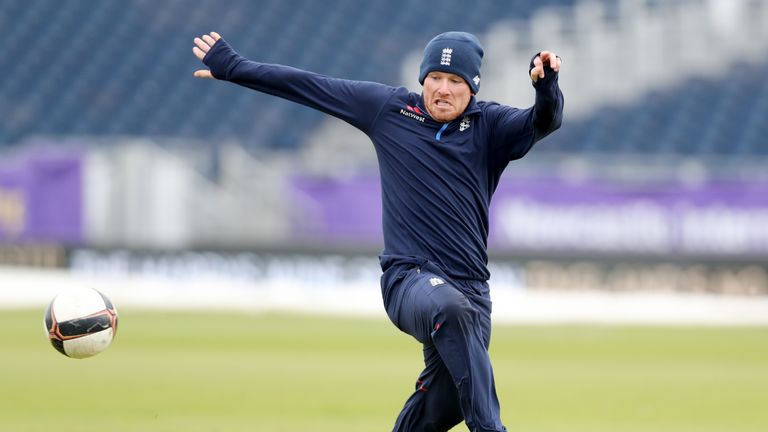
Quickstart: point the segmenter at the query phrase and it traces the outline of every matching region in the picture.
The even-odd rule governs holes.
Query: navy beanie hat
[[[450,73],[460,76],[467,82],[473,93],[478,93],[480,84],[480,71],[482,59],[484,52],[479,40],[472,34],[464,32],[447,32],[436,36],[425,46],[423,59],[420,66],[419,83],[423,85],[428,72],[435,71]]]

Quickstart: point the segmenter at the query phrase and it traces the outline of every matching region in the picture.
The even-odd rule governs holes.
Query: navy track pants
[[[500,412],[488,350],[491,333],[491,304],[487,282],[474,280],[451,280],[434,264],[427,262],[420,266],[395,265],[383,274],[381,282],[385,308],[389,317],[398,328],[423,344],[425,368],[418,378],[415,391],[406,402],[395,424],[394,432],[445,432],[464,420],[471,432],[506,431],[500,420]]]

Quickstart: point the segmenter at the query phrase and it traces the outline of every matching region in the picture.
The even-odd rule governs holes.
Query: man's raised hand
[[[195,56],[202,61],[205,56],[211,48],[221,37],[217,32],[210,32],[209,34],[205,34],[200,37],[196,37],[194,40],[195,45],[192,50]],[[203,69],[194,71],[194,76],[200,78],[215,79],[210,70],[206,69]]]
[[[533,59],[534,67],[530,71],[530,77],[535,83],[540,78],[545,78],[544,66],[548,64],[553,71],[559,72],[562,61],[555,53],[548,51],[542,51]]]

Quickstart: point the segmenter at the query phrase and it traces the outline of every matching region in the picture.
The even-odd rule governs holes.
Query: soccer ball
[[[47,309],[44,318],[44,326],[49,339],[54,348],[64,355],[73,358],[85,358],[93,356],[103,351],[112,343],[117,327],[118,316],[116,309],[108,298],[97,290],[89,289],[74,289],[63,292],[54,297]]]

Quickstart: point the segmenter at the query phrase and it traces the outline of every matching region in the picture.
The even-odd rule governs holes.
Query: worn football
[[[93,356],[105,350],[112,342],[117,328],[118,314],[112,302],[102,293],[94,289],[85,288],[63,291],[53,298],[45,312],[44,321],[45,330],[52,345],[63,355],[74,358],[85,358]]]

